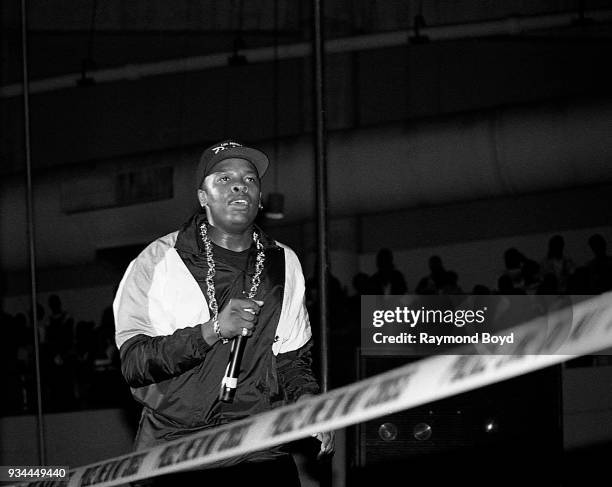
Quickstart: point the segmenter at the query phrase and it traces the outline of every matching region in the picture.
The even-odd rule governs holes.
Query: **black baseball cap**
[[[225,159],[234,158],[241,158],[246,160],[254,165],[261,180],[269,165],[269,160],[266,154],[259,150],[244,145],[238,142],[231,140],[226,140],[211,146],[204,150],[199,162],[196,172],[196,177],[197,187],[200,188],[206,176],[213,172],[214,166]]]

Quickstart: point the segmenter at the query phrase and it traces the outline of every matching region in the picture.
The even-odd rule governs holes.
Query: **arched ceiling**
[[[33,165],[38,171],[61,165],[100,163],[115,158],[200,146],[229,135],[252,141],[268,142],[276,138],[303,135],[312,129],[308,53],[278,61],[240,63],[241,54],[255,49],[307,45],[310,37],[310,3],[287,0],[191,0],[173,1],[70,0],[61,2],[28,1],[29,34],[29,63],[32,85],[68,75],[71,87],[33,93],[31,100]],[[590,15],[609,6],[605,0],[574,1],[556,0],[485,2],[478,0],[434,0],[406,1],[337,0],[326,2],[327,38],[339,45],[362,39],[362,46],[327,56],[329,129],[348,130],[400,121],[409,121],[574,96],[609,97],[612,80],[607,70],[612,48],[612,23]],[[22,105],[20,96],[7,88],[20,88],[21,58],[19,2],[1,2],[2,54],[0,113],[0,175],[23,171]],[[456,33],[452,39],[423,42],[408,39],[407,28],[413,35],[416,24],[424,33],[443,28]],[[182,61],[221,54],[222,66],[181,70]],[[126,69],[120,82],[91,81],[97,73],[116,68]],[[180,68],[148,77],[136,68],[156,63]],[[527,28],[530,22],[570,14],[570,21]],[[372,44],[389,35],[405,35],[406,43],[386,46]],[[494,34],[481,27],[497,22],[500,27]],[[238,56],[228,60],[235,49]]]

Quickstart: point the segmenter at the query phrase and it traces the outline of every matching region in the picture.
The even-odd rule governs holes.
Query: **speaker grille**
[[[357,426],[357,466],[369,466],[406,460],[432,461],[440,456],[457,458],[479,455],[479,462],[503,457],[526,458],[533,454],[556,454],[561,452],[562,444],[560,386],[560,365],[408,410],[396,413]],[[362,357],[360,361],[360,377],[365,378],[405,364],[411,360],[404,357]]]

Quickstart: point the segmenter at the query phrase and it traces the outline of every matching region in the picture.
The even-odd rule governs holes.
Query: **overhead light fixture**
[[[98,69],[94,57],[94,51],[96,28],[97,0],[94,0],[92,6],[90,25],[88,42],[87,55],[82,61],[81,66],[81,77],[76,82],[77,86],[83,87],[87,86],[91,86],[95,84],[95,79],[87,73],[93,73]]]
[[[423,44],[429,42],[429,36],[421,34],[421,30],[427,27],[425,19],[422,13],[420,13],[414,17],[413,26],[414,32],[414,36],[410,37],[410,42],[413,44]]]
[[[233,54],[228,57],[228,66],[243,66],[248,64],[247,57],[239,52],[246,50],[246,43],[243,37],[242,24],[243,26],[243,4],[241,1],[238,6],[238,11],[236,15],[238,21],[238,25],[233,44]],[[234,10],[234,6],[232,6],[232,10]]]
[[[95,79],[88,74],[93,72],[97,69],[95,61],[92,59],[88,58],[82,60],[81,69],[81,76],[76,82],[77,86],[83,87],[88,86],[93,86],[95,83]]]
[[[284,195],[280,193],[273,192],[268,195],[267,202],[265,206],[264,213],[265,217],[272,220],[279,220],[284,218]]]
[[[279,61],[278,50],[279,46],[278,31],[279,9],[278,4],[278,0],[274,1],[274,55],[273,74],[274,124],[274,163],[273,167],[274,181],[274,191],[268,194],[267,203],[264,208],[264,215],[267,219],[274,220],[279,220],[284,218],[284,195],[278,191],[279,169],[280,162],[279,158]]]

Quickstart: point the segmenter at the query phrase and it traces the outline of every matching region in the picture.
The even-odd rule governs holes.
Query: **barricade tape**
[[[144,450],[73,469],[69,474],[68,487],[111,487],[129,482],[208,465],[221,460],[300,439],[321,431],[334,430],[421,405],[550,366],[580,355],[590,354],[612,346],[612,292],[582,302],[572,307],[572,321],[570,331],[562,344],[555,343],[554,334],[542,332],[539,320],[533,320],[512,329],[515,339],[512,354],[500,355],[442,355],[430,357],[306,400]],[[66,481],[38,481],[18,485],[54,486],[66,485]],[[560,315],[564,310],[556,312],[559,321],[567,318],[567,314]],[[555,312],[549,318],[555,320]]]

